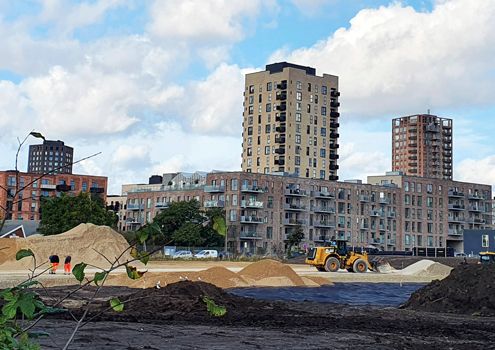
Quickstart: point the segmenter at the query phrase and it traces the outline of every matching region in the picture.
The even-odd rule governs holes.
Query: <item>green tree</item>
[[[98,225],[105,225],[115,227],[118,219],[115,213],[106,210],[101,199],[97,198],[93,198],[89,195],[85,193],[81,193],[76,196],[71,196],[63,194],[59,197],[43,198],[41,204],[42,219],[40,224],[39,231],[44,235],[52,235],[61,233],[71,229],[82,223],[92,223]]]
[[[288,235],[287,250],[287,256],[291,258],[292,247],[295,246],[299,245],[302,240],[304,237],[304,232],[301,226],[297,225],[292,232]]]
[[[205,211],[201,209],[199,201],[194,200],[189,201],[174,202],[154,218],[153,224],[158,226],[162,234],[160,237],[154,237],[154,244],[158,245],[168,242],[175,245],[192,246],[218,247],[224,245],[224,236],[214,228],[215,222],[218,226],[218,218],[225,215],[223,210],[217,208],[209,209]],[[208,224],[202,225],[203,221]]]

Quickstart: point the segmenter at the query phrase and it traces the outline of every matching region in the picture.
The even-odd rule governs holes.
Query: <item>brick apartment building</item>
[[[452,139],[453,123],[452,119],[442,118],[428,114],[419,114],[392,119],[392,171],[401,171],[408,175],[442,179],[452,179],[453,170],[452,163],[453,156]]]
[[[19,172],[19,188],[26,186],[23,191],[20,192],[19,197],[13,200],[10,196],[15,192],[16,184],[16,171],[0,171],[0,208],[9,208],[13,209],[6,219],[21,220],[40,220],[40,201],[41,197],[45,197],[58,196],[63,192],[71,194],[77,194],[81,192],[85,192],[99,195],[105,202],[107,190],[107,177],[85,175],[67,174],[51,174],[37,180],[40,176],[39,174]],[[5,210],[0,210],[1,215],[5,215]]]
[[[127,192],[126,222],[129,229],[133,230],[148,222],[160,211],[168,207],[170,202],[196,199],[205,207],[219,207],[225,209],[228,228],[228,251],[260,253],[282,251],[288,234],[299,224],[306,234],[302,245],[320,245],[334,237],[348,240],[351,245],[362,247],[372,246],[384,250],[410,250],[414,247],[452,247],[462,252],[462,229],[491,229],[491,186],[445,180],[408,176],[395,172],[382,176],[369,176],[367,185],[358,181],[344,182],[242,172],[221,172],[208,174],[205,183],[184,186],[180,188],[171,186],[149,191],[141,189]]]
[[[338,77],[326,74],[317,77],[315,69],[285,62],[268,64],[265,71],[246,74],[244,95],[242,169],[246,172],[261,173],[287,173],[306,178],[318,178],[330,180],[338,180],[337,171],[339,167],[337,161],[339,157],[338,152],[339,102]]]

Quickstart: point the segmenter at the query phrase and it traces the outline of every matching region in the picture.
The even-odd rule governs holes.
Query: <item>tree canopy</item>
[[[172,244],[180,246],[191,246],[218,247],[224,245],[224,236],[222,228],[225,224],[222,220],[225,214],[222,209],[216,208],[202,210],[199,202],[195,200],[190,201],[172,202],[169,207],[161,211],[154,219],[152,225],[158,226],[161,232],[161,236],[155,236],[153,240],[155,244],[159,245],[164,244]]]
[[[42,198],[41,205],[41,210],[42,216],[39,230],[42,235],[52,235],[61,233],[71,229],[82,223],[92,223],[96,225],[105,225],[115,227],[118,219],[115,213],[106,210],[103,202],[100,198],[92,197],[86,193],[81,193],[76,196],[71,196],[63,194],[59,197]]]
[[[291,258],[292,251],[292,247],[295,246],[299,245],[304,238],[304,232],[301,226],[297,225],[292,232],[288,235],[287,240],[287,246],[288,244],[287,252],[287,256]]]

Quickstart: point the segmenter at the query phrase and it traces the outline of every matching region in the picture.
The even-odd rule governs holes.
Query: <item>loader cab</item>
[[[480,258],[479,263],[484,264],[495,264],[495,252],[480,252],[479,255]]]

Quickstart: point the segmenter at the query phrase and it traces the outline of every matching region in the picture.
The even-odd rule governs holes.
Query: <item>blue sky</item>
[[[243,75],[274,61],[284,60],[316,67],[318,74],[328,73],[340,76],[342,109],[341,178],[359,178],[390,170],[390,126],[392,117],[427,112],[454,119],[454,176],[459,180],[495,184],[495,156],[492,117],[495,111],[495,67],[493,60],[495,41],[495,3],[490,0],[423,0],[411,1],[345,0],[165,0],[158,1],[116,0],[68,1],[57,0],[19,1],[0,0],[0,129],[0,146],[6,151],[0,162],[3,169],[12,167],[16,138],[36,128],[50,138],[62,139],[76,148],[76,159],[101,150],[102,155],[78,165],[76,171],[109,176],[111,193],[118,193],[122,183],[144,182],[150,174],[172,171],[213,170],[239,170],[240,164]],[[26,166],[25,155],[21,160],[21,168]]]

